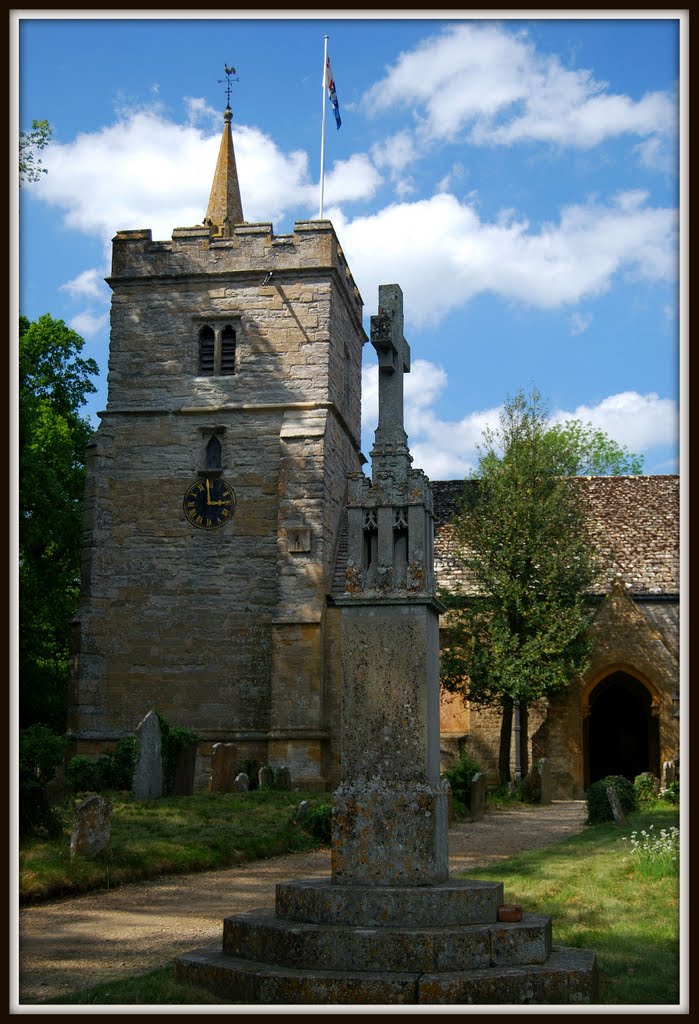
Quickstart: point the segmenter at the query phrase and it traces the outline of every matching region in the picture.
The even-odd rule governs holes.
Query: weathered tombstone
[[[673,760],[663,762],[661,780],[661,786],[662,790],[666,790],[672,783],[676,781],[676,766]]]
[[[91,857],[108,847],[110,836],[112,804],[101,796],[93,795],[84,799],[76,806],[72,824],[70,847],[70,859],[79,856]]]
[[[225,793],[232,792],[234,788],[234,780],[236,749],[233,743],[215,743],[212,750],[211,775],[209,789],[213,792],[220,792]]]
[[[195,744],[192,744],[182,747],[178,750],[173,791],[173,795],[192,795],[194,790],[194,782],[197,748]]]
[[[442,787],[447,796],[448,818],[448,822],[450,823],[454,820],[453,799],[453,794],[452,787],[448,779],[445,776],[442,780]]]
[[[295,820],[302,825],[308,818],[311,807],[311,802],[307,800],[302,800],[299,804],[295,814]]]
[[[607,797],[609,801],[615,821],[620,824],[624,824],[625,820],[625,816],[617,793],[613,786],[609,786],[606,790]]]
[[[236,792],[247,792],[249,789],[249,776],[244,772],[239,772],[234,779],[234,788]]]
[[[547,805],[552,803],[552,775],[549,761],[545,758],[541,758],[537,763],[539,778],[541,796],[540,801],[542,805]]]
[[[138,747],[136,763],[133,779],[132,790],[135,799],[152,799],[162,797],[163,783],[161,749],[161,733],[159,720],[155,711],[150,711],[138,726],[136,732]]]
[[[278,784],[280,788],[286,791],[290,791],[292,787],[291,775],[289,767],[284,764],[278,771]]]
[[[273,769],[268,766],[262,766],[258,772],[258,786],[260,790],[273,788],[274,782],[274,774]]]
[[[472,779],[470,790],[470,817],[472,821],[479,821],[483,819],[485,815],[486,795],[486,779],[484,775],[479,772]]]

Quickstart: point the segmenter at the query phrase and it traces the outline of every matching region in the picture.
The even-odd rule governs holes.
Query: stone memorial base
[[[477,880],[449,880],[438,885],[414,886],[341,885],[316,879],[278,884],[276,892],[276,914],[254,912],[224,919],[222,947],[209,947],[181,957],[176,964],[176,979],[205,989],[231,1002],[281,1004],[587,1004],[595,1002],[597,978],[595,953],[583,950],[552,946],[551,918],[525,914],[520,922],[498,922],[496,913],[503,902],[503,884]]]

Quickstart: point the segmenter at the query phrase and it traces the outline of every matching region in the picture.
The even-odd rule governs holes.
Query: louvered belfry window
[[[230,325],[226,325],[221,334],[221,360],[220,373],[223,375],[230,375],[235,373],[236,334],[234,329]]]
[[[215,371],[215,332],[210,326],[206,325],[199,330],[199,369],[200,375],[214,375]]]

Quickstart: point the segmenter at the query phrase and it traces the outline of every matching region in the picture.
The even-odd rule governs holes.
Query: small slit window
[[[212,436],[206,446],[206,469],[220,469],[222,465],[222,448],[220,440],[216,436]]]
[[[201,375],[214,375],[215,369],[215,335],[213,330],[210,326],[206,325],[199,330],[199,371]]]

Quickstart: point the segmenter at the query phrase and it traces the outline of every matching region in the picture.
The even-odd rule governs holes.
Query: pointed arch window
[[[206,446],[206,469],[221,469],[222,465],[222,448],[220,440],[215,435],[211,437]]]

